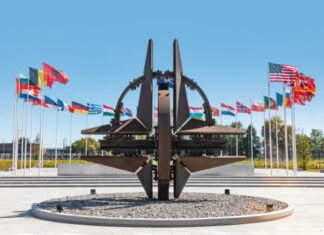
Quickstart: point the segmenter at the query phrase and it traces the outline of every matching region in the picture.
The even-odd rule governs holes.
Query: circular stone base
[[[287,216],[293,213],[293,207],[286,203],[275,200],[265,198],[239,195],[232,195],[201,193],[183,193],[179,199],[174,199],[167,201],[162,201],[155,199],[149,199],[142,193],[115,193],[111,194],[85,195],[55,199],[32,205],[32,214],[37,217],[50,220],[65,222],[87,224],[117,226],[154,226],[158,227],[183,226],[208,226],[250,223],[272,220]],[[60,204],[63,208],[63,212],[59,213],[55,207]],[[267,212],[267,204],[273,204],[273,208],[271,212]]]

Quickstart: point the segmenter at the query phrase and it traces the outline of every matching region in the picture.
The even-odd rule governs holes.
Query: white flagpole
[[[265,169],[267,169],[267,150],[266,135],[266,121],[265,114],[266,116],[266,111],[264,111],[264,151],[265,165]]]
[[[220,123],[222,126],[222,113],[220,109]],[[221,157],[223,155],[223,151],[221,149]]]
[[[269,144],[270,160],[270,164],[271,176],[272,174],[272,141],[271,124],[271,116],[270,101],[271,101],[270,96],[270,78],[268,77],[268,106],[269,122]],[[268,65],[268,74],[269,76],[269,63]]]
[[[104,123],[104,116],[103,105],[102,108],[102,126]],[[101,154],[103,157],[103,153],[104,153],[102,149]]]
[[[295,112],[294,99],[294,95],[292,95],[291,98],[292,107],[291,108],[292,130],[292,136],[293,152],[293,166],[294,176],[298,175],[297,174],[297,165],[296,148],[296,144],[295,127]]]
[[[31,105],[31,109],[30,120],[30,146],[29,161],[29,171],[31,172],[32,155],[32,117],[33,105]]]
[[[250,130],[250,134],[251,138],[250,136],[251,152],[251,159],[253,165],[254,163],[253,148],[253,137],[252,122],[252,108],[251,110],[251,119]],[[252,100],[250,97],[250,107],[252,107]]]
[[[69,152],[70,158],[70,163],[71,165],[72,157],[72,114],[71,112],[70,125],[70,154]]]
[[[41,157],[42,159],[42,126],[43,126],[42,124],[43,120],[42,115],[44,106],[43,108],[43,101],[45,100],[43,100],[44,78],[43,79],[44,74],[42,74],[42,79],[41,86],[43,87],[42,91],[40,112],[40,130],[39,134],[40,132],[39,147],[39,157],[38,161],[39,167],[39,177],[41,174],[41,168],[42,162],[40,161],[42,161]]]
[[[24,113],[26,100],[25,102],[24,100],[23,105],[22,117],[22,121],[21,136],[22,136],[21,143],[21,157],[20,155],[21,163],[20,170],[24,169],[23,168],[23,163],[24,147]]]
[[[284,121],[285,137],[285,150],[286,166],[286,175],[288,176],[289,165],[288,148],[288,139],[287,134],[288,136],[287,130],[286,113],[286,94],[285,89],[283,84],[283,91],[284,107]]]
[[[43,148],[44,150],[43,146],[44,148],[44,134],[45,118],[45,110],[43,107],[43,111],[42,113],[43,117],[42,128],[42,145],[41,143],[42,147],[41,162],[42,168],[44,168],[44,159],[43,157],[44,153]]]
[[[24,151],[25,149],[24,154],[24,176],[26,171],[27,154],[27,133],[28,127],[27,129],[28,123],[28,106],[29,96],[29,92],[30,80],[28,79],[27,95],[26,108],[26,114],[25,119],[26,119],[25,123],[26,121],[25,128],[25,135],[24,135],[26,139],[25,142]]]
[[[55,168],[57,168],[57,143],[58,129],[58,110],[56,110],[56,133],[55,148]]]
[[[88,155],[87,152],[87,147],[88,135],[86,135],[86,139],[85,152],[86,157]],[[88,126],[88,113],[86,116],[86,130]]]
[[[278,121],[278,110],[276,110],[276,120],[275,118],[276,126],[276,154],[277,166],[277,170],[279,170],[279,156],[278,141],[278,125],[277,127],[278,123],[277,125]]]
[[[236,135],[236,156],[238,156],[238,135]],[[237,127],[238,114],[236,111],[236,129]]]
[[[19,147],[18,143],[19,137],[19,120],[20,104],[20,98],[18,94],[17,97],[17,105],[16,109],[17,107],[16,122],[16,133],[15,137],[16,135],[15,152],[15,176],[17,173],[17,169],[18,165],[17,167],[18,161],[18,147]],[[19,80],[19,94],[21,93],[20,84],[20,77]]]
[[[12,148],[12,174],[14,175],[16,173],[15,166],[15,151],[16,135],[16,128],[17,105],[17,93],[15,89],[14,96],[14,112],[13,127],[13,131]],[[18,84],[19,86],[20,88],[20,84]]]

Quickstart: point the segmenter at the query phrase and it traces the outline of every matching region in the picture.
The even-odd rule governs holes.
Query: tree
[[[72,145],[72,151],[76,153],[83,153],[85,152],[86,138],[82,138],[79,140],[75,141]],[[87,145],[87,151],[93,153],[99,149],[99,144],[96,140],[92,138],[88,138]]]
[[[307,163],[311,160],[311,149],[310,138],[308,137],[304,134],[297,134],[296,137],[296,141],[297,155],[298,165],[302,166],[302,167],[305,171],[307,167]]]
[[[321,152],[324,140],[323,133],[321,130],[317,129],[312,129],[311,131],[310,138],[310,142],[312,151],[314,155],[313,154],[313,158],[317,155],[320,159],[320,152]]]

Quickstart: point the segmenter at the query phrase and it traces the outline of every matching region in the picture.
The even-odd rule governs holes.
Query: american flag
[[[269,81],[272,82],[280,82],[289,83],[294,82],[297,80],[298,72],[297,68],[294,66],[278,64],[269,63]]]

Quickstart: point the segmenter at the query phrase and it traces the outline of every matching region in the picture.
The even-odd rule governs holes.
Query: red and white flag
[[[265,112],[264,104],[263,102],[259,102],[259,101],[252,100],[251,106],[251,110],[257,112]]]

